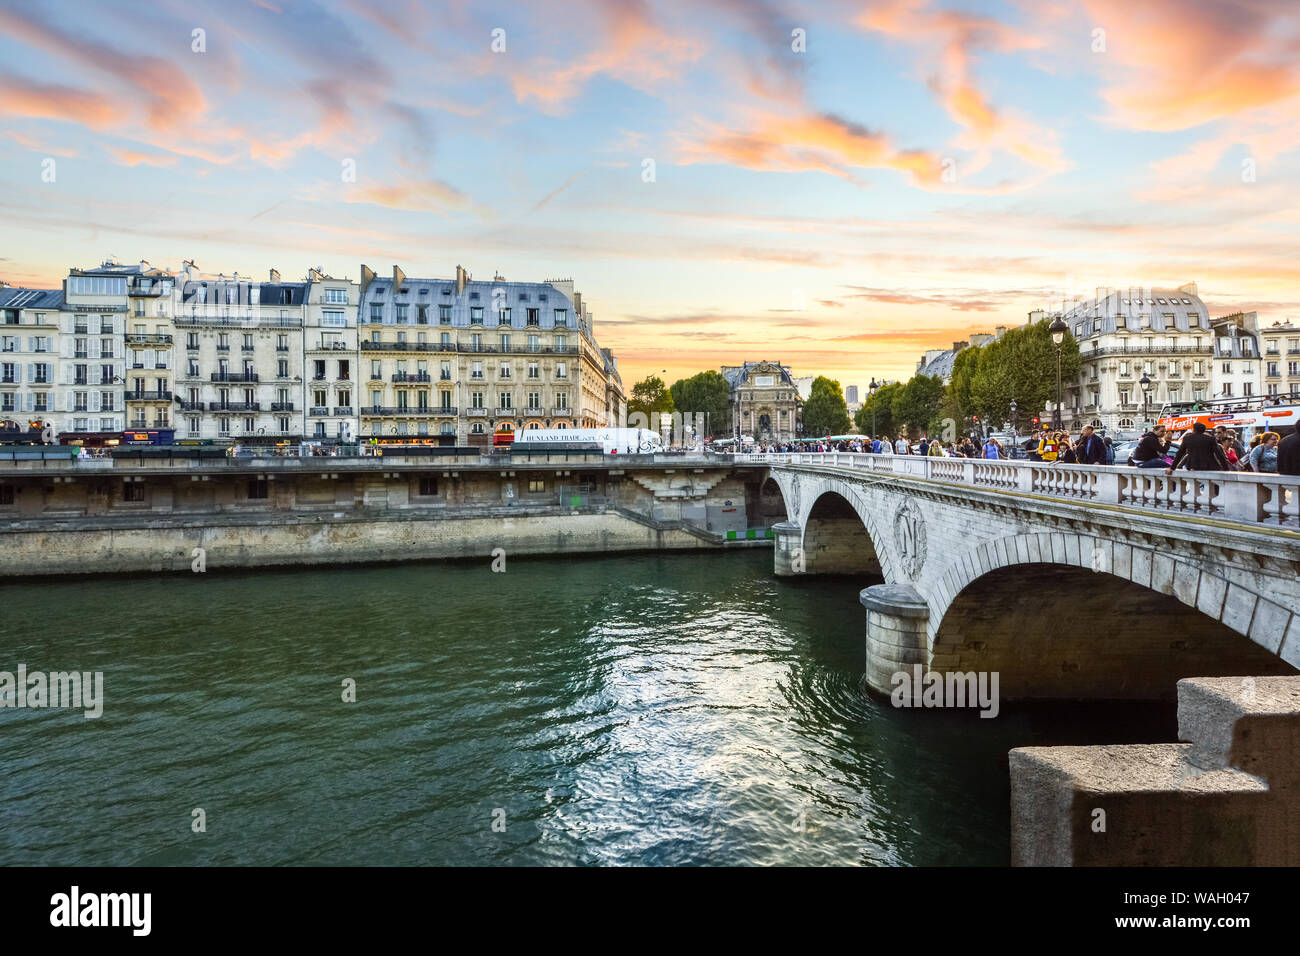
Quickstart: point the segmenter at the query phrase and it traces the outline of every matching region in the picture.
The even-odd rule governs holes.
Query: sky
[[[1264,322],[1300,315],[1300,4],[1292,0],[1072,0],[817,2],[722,0],[533,0],[529,3],[247,0],[88,3],[6,0],[0,11],[0,278],[15,285],[56,287],[70,267],[142,260],[172,268],[191,258],[204,273],[302,276],[310,266],[357,279],[363,262],[382,274],[398,263],[409,276],[449,277],[460,263],[477,279],[573,279],[594,315],[597,338],[617,354],[627,387],[649,373],[672,379],[743,360],[781,360],[799,375],[826,374],[846,385],[910,377],[923,350],[1024,321],[1029,310],[1108,287],[1197,285],[1213,316],[1255,308]]]

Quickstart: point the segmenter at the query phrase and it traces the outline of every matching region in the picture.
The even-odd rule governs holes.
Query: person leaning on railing
[[[1261,473],[1278,473],[1278,454],[1277,450],[1280,439],[1280,434],[1273,432],[1266,432],[1261,437],[1261,441],[1252,451],[1250,455],[1251,470]]]

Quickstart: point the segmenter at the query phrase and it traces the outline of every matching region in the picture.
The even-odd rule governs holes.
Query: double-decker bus
[[[1285,435],[1295,429],[1300,419],[1300,391],[1282,395],[1255,396],[1199,401],[1166,403],[1162,408],[1157,421],[1171,432],[1180,433],[1190,430],[1197,421],[1204,422],[1208,430],[1223,426],[1237,431],[1240,439],[1247,442],[1256,434],[1269,431]]]

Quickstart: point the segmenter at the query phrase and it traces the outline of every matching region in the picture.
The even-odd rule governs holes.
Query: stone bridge
[[[765,466],[760,497],[777,516],[783,504],[786,519],[775,525],[775,570],[778,575],[847,574],[884,579],[859,593],[866,610],[867,683],[875,691],[891,694],[899,671],[998,672],[1003,698],[1168,698],[1182,677],[1295,674],[1300,665],[1300,478],[1226,473],[1176,473],[1118,467],[1063,466],[1041,463],[827,453],[737,455],[737,464]]]

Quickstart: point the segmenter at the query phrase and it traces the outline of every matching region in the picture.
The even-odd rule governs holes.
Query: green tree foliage
[[[969,381],[969,397],[961,408],[966,416],[975,414],[992,423],[1009,421],[1011,400],[1017,403],[1020,424],[1044,410],[1048,402],[1055,402],[1057,393],[1057,348],[1051,340],[1047,319],[1034,324],[1009,330],[1001,338],[979,349],[974,359],[976,368]],[[1078,342],[1067,332],[1061,347],[1061,375],[1063,383],[1077,379],[1080,364]],[[960,393],[953,398],[961,402]]]
[[[888,436],[894,435],[896,430],[893,414],[893,399],[903,387],[899,384],[895,383],[878,388],[873,395],[869,395],[867,400],[857,412],[854,419],[860,431],[873,437]],[[874,434],[873,430],[873,408],[874,410]]]
[[[730,388],[725,378],[717,370],[707,370],[676,382],[669,388],[674,409],[686,415],[706,413],[707,426],[714,436],[729,434]]]
[[[804,403],[803,410],[804,435],[810,437],[820,437],[845,433],[849,429],[850,421],[845,400],[839,382],[820,376],[813,381],[808,400]]]
[[[893,421],[911,434],[926,428],[938,417],[944,394],[944,386],[941,377],[917,374],[901,387],[892,400]]]
[[[629,423],[633,421],[632,415],[640,414],[646,417],[647,422],[651,422],[657,431],[658,425],[657,419],[650,417],[656,413],[675,411],[673,397],[663,381],[656,376],[650,376],[634,385],[627,404]]]

